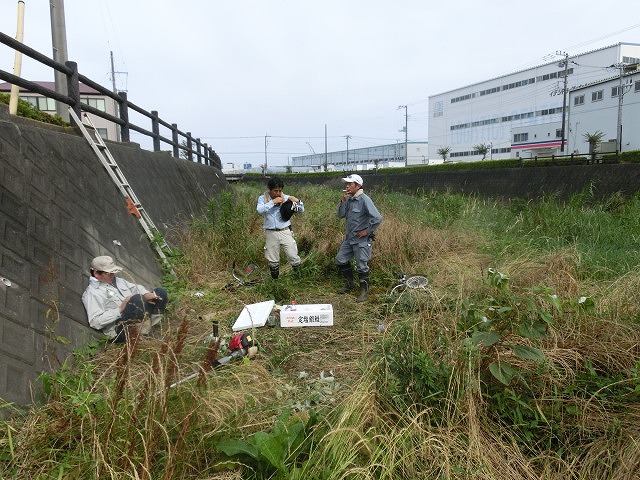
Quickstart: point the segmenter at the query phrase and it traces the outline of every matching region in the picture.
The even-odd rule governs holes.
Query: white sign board
[[[232,327],[233,332],[248,329],[254,327],[260,327],[264,326],[275,304],[275,300],[270,300],[268,301],[246,305],[245,306]]]

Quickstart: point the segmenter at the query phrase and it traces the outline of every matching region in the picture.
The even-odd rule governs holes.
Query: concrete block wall
[[[57,367],[73,349],[100,335],[88,327],[81,296],[88,282],[89,262],[96,255],[112,255],[126,270],[123,274],[133,281],[152,287],[159,284],[161,279],[160,263],[137,219],[128,213],[124,198],[84,138],[75,129],[50,126],[24,119],[8,116],[6,105],[0,105],[0,281],[0,319],[0,399],[22,405],[31,404],[35,377],[42,371]],[[229,185],[219,169],[173,158],[169,154],[148,152],[133,144],[108,143],[109,148],[136,195],[159,229],[166,234],[172,226],[202,212],[208,200]],[[70,346],[57,342],[56,336],[70,339]]]
[[[357,172],[363,177],[365,191],[375,188],[393,191],[426,192],[432,191],[471,194],[507,199],[514,198],[537,199],[547,195],[553,195],[565,199],[592,186],[595,198],[605,198],[618,192],[631,196],[640,190],[640,164],[589,164],[584,165],[549,166],[489,169],[483,170],[428,171],[404,173],[391,173]],[[285,176],[285,185],[309,183],[325,185],[339,192],[342,188],[341,178],[348,172],[336,172],[335,177],[328,178],[324,175],[299,177],[293,176]],[[256,177],[247,177],[241,181],[254,182]]]

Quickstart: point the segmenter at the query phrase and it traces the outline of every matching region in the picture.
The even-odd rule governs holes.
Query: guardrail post
[[[172,126],[172,132],[173,152],[173,156],[176,158],[180,158],[179,151],[179,141],[177,124],[173,123]]]
[[[70,61],[66,61],[65,64],[72,72],[67,75],[67,92],[73,103],[70,106],[78,117],[81,118],[80,94],[79,93],[79,80],[78,67],[76,62]]]
[[[153,146],[154,152],[160,152],[159,126],[159,117],[157,111],[151,111],[152,123],[153,142]]]
[[[198,139],[197,137],[196,142],[197,162],[200,163],[202,163],[202,144],[199,138]]]
[[[190,161],[193,161],[193,156],[192,152],[193,146],[193,142],[191,134],[191,132],[187,132],[187,150],[188,148],[187,156]]]
[[[127,92],[122,91],[117,93],[120,98],[119,103],[119,114],[120,118],[123,122],[120,128],[121,130],[121,142],[130,142],[130,131],[129,124],[128,107]]]

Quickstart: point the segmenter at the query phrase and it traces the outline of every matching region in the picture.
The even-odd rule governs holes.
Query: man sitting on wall
[[[90,281],[82,296],[82,300],[87,312],[89,324],[92,328],[100,331],[109,337],[116,343],[125,342],[125,325],[134,320],[140,321],[141,333],[145,335],[150,333],[152,327],[162,320],[164,309],[168,299],[166,290],[157,287],[151,292],[142,285],[135,284],[115,275],[123,269],[115,264],[111,256],[98,256],[92,260],[90,270]]]

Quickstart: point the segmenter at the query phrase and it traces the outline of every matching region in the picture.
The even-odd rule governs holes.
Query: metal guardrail
[[[70,60],[61,64],[5,34],[0,31],[0,42],[55,70],[64,74],[67,79],[67,95],[49,89],[39,84],[22,78],[6,71],[0,69],[0,79],[30,91],[66,104],[80,117],[82,110],[119,125],[122,142],[129,142],[131,130],[152,138],[154,151],[161,151],[162,141],[172,147],[172,155],[176,158],[181,158],[181,151],[189,160],[208,165],[222,168],[221,161],[219,157],[211,147],[192,136],[190,132],[184,132],[178,129],[177,124],[171,124],[159,118],[157,110],[149,112],[129,101],[126,92],[115,93],[79,73],[77,63]],[[80,83],[87,86],[112,99],[118,104],[119,118],[80,102]],[[129,121],[129,110],[132,110],[150,119],[151,123],[151,131]],[[171,131],[171,139],[160,134],[160,126],[164,126]]]

